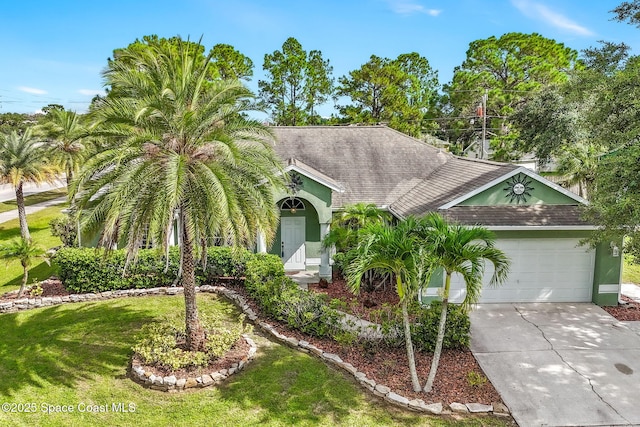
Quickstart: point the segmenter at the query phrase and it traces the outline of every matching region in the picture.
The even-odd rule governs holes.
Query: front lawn
[[[58,216],[62,215],[61,211],[68,205],[62,204],[47,208],[27,216],[27,219],[32,239],[42,248],[47,249],[61,245],[60,239],[51,235],[49,225],[49,221]],[[19,261],[15,260],[8,262],[0,260],[0,294],[19,288],[23,272]],[[0,245],[9,241],[20,237],[20,231],[18,218],[7,222],[0,223]],[[54,274],[54,268],[43,261],[35,261],[30,270],[29,277],[29,284],[33,283],[34,279],[43,280]]]
[[[622,283],[634,283],[640,285],[640,264],[632,262],[632,257],[628,255],[624,255]]]
[[[63,197],[67,195],[66,188],[60,188],[25,196],[25,206],[31,206],[43,202]],[[0,213],[17,210],[17,205],[15,200],[10,200],[8,201],[0,202]]]
[[[259,346],[257,358],[242,372],[233,376],[221,387],[181,393],[164,393],[145,389],[125,376],[134,337],[141,325],[168,312],[183,311],[184,298],[170,296],[110,300],[96,303],[69,304],[13,314],[0,314],[0,395],[6,404],[0,414],[0,425],[92,426],[97,425],[140,426],[187,425],[227,426],[238,425],[369,426],[373,425],[440,426],[508,426],[507,421],[485,416],[458,421],[442,417],[431,417],[398,410],[365,393],[349,378],[311,356],[271,342],[253,334]],[[199,295],[198,300],[202,310],[226,311],[229,316],[237,315],[235,308],[212,295]],[[12,409],[32,408],[36,408],[34,413],[8,412]],[[55,411],[74,409],[73,413],[56,412],[48,414],[43,410],[51,407]],[[117,407],[130,412],[116,412]],[[92,408],[99,412],[86,412]]]

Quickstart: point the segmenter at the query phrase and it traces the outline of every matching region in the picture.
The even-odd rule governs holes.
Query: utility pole
[[[485,155],[486,133],[487,113],[487,109],[488,89],[485,88],[485,91],[482,98],[482,138],[480,159],[485,159]],[[488,158],[488,152],[487,155]]]

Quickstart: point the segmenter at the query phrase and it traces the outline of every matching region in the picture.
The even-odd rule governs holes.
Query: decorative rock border
[[[240,362],[232,364],[230,368],[207,374],[196,377],[178,378],[174,375],[164,377],[155,375],[149,371],[145,371],[142,366],[136,365],[131,366],[129,374],[134,381],[146,387],[156,390],[168,392],[174,392],[183,391],[192,388],[201,388],[220,383],[235,373],[241,371],[249,361],[253,359],[257,350],[255,342],[247,335],[243,334],[242,336],[250,347],[247,355]]]
[[[196,292],[214,293],[221,294],[235,303],[245,314],[249,320],[253,322],[263,331],[283,343],[298,350],[315,355],[327,363],[334,365],[350,373],[364,388],[394,405],[416,411],[440,415],[455,413],[480,413],[509,416],[509,410],[501,403],[486,405],[475,403],[464,404],[453,402],[446,409],[441,402],[428,404],[421,399],[410,399],[395,392],[385,385],[377,383],[349,363],[345,362],[336,354],[328,353],[306,341],[288,337],[280,333],[270,324],[258,319],[258,315],[249,305],[246,299],[236,292],[221,286],[204,285],[196,288]],[[160,287],[156,288],[109,291],[99,293],[75,294],[60,297],[24,298],[14,301],[0,302],[0,313],[14,312],[66,303],[94,301],[125,297],[164,295],[175,295],[183,293],[183,287]],[[187,388],[204,387],[222,381],[224,375],[229,376],[229,368],[225,374],[219,372],[192,379],[187,387],[187,379],[178,379],[174,377],[153,377],[140,367],[132,367],[131,372],[133,377],[153,389],[168,391],[179,391]],[[255,342],[248,353],[255,355]],[[233,373],[238,371],[239,363]],[[179,380],[182,387],[178,387]]]

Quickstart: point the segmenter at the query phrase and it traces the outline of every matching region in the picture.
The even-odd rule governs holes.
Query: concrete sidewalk
[[[472,333],[471,348],[480,365],[499,393],[520,426],[591,426],[640,425],[640,406],[638,402],[640,383],[637,378],[640,371],[640,337],[633,327],[637,322],[620,322],[594,304],[545,303],[541,304],[481,304],[471,314]]]
[[[62,196],[64,197],[57,198],[29,206],[26,206],[25,209],[27,215],[37,212],[46,208],[52,206],[64,203],[67,201],[67,196]],[[9,221],[13,220],[18,218],[18,212],[17,208],[14,210],[0,213],[0,224]]]

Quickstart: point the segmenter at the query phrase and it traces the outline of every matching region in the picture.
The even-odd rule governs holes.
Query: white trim
[[[493,180],[486,184],[439,207],[438,209],[448,209],[502,182],[520,173],[522,173],[539,182],[549,187],[582,204],[587,205],[589,202],[585,199],[546,179],[532,171],[524,167],[518,167],[518,168],[500,177]]]
[[[294,171],[303,175],[310,179],[311,179],[331,189],[340,193],[343,193],[345,190],[341,187],[315,175],[304,169],[296,165],[288,165],[284,170],[285,173],[290,171]]]
[[[309,266],[319,266],[321,263],[321,258],[319,257],[315,258],[306,258],[306,265]]]
[[[598,293],[601,294],[618,294],[619,292],[619,284],[600,284],[599,286]]]
[[[488,226],[480,224],[483,227],[493,231],[518,231],[541,230],[552,230],[559,231],[563,230],[570,231],[589,231],[598,229],[598,226],[592,225],[558,225],[554,226],[540,225],[533,225],[529,226],[525,225],[505,226]]]

